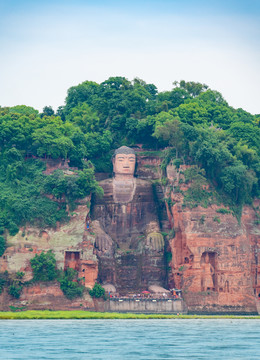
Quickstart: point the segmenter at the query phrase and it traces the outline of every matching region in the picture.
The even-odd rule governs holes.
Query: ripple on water
[[[252,360],[260,358],[259,340],[260,336],[260,320],[221,320],[169,319],[167,320],[24,320],[0,321],[0,359],[24,359],[28,360],[59,359],[77,360],[82,359],[111,359],[115,360],[130,359],[191,359],[202,360],[207,359],[224,360],[248,359]]]

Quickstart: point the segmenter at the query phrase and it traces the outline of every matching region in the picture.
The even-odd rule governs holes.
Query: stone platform
[[[146,313],[170,314],[187,313],[186,307],[184,301],[181,299],[160,299],[162,298],[157,299],[153,298],[149,299],[143,298],[138,299],[130,298],[111,298],[104,303],[104,311],[108,312],[131,313],[141,313],[145,314]]]

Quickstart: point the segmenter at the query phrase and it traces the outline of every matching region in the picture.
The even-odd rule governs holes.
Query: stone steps
[[[159,210],[160,212],[160,219],[162,223],[166,221],[168,221],[167,213],[166,208],[164,201],[164,195],[163,190],[161,185],[156,185],[155,189],[156,191],[156,195],[158,203]]]

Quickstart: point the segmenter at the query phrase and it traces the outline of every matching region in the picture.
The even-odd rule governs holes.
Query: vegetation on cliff
[[[71,300],[78,297],[82,297],[85,290],[86,290],[84,286],[80,284],[81,280],[78,278],[78,274],[76,270],[68,268],[64,271],[57,269],[56,259],[51,249],[50,251],[40,253],[35,255],[30,261],[31,266],[33,273],[33,278],[29,281],[23,281],[24,273],[20,271],[14,274],[11,274],[6,271],[4,273],[0,273],[0,295],[5,287],[8,289],[8,293],[13,297],[19,299],[24,287],[25,286],[29,286],[32,284],[39,282],[48,282],[57,281],[60,283],[60,287],[66,297]]]
[[[95,284],[93,288],[94,289],[89,289],[89,293],[91,297],[96,298],[101,298],[106,299],[105,290],[100,284],[96,283]]]
[[[56,260],[54,255],[50,249],[49,251],[45,252],[47,253],[41,252],[38,256],[38,254],[34,255],[36,256],[30,260],[31,267],[33,272],[33,280],[36,281],[52,281],[56,279],[58,275],[58,272],[56,266]]]
[[[0,256],[2,256],[5,251],[6,247],[6,242],[4,238],[5,237],[0,236]]]
[[[33,278],[32,282],[46,282],[51,281],[58,280],[60,284],[60,287],[66,297],[71,300],[77,297],[82,297],[85,288],[80,284],[80,280],[77,273],[74,269],[69,268],[64,271],[57,269],[56,260],[52,250],[46,252],[42,252],[38,255],[37,253],[30,261],[33,273]]]
[[[71,300],[77,297],[82,297],[85,289],[85,287],[78,282],[77,275],[78,275],[76,270],[69,268],[62,272],[59,277],[60,287],[66,297]]]
[[[164,167],[171,161],[178,167],[181,163],[197,165],[204,173],[203,175],[231,206],[241,208],[246,203],[250,203],[254,197],[259,196],[260,166],[260,115],[253,115],[243,110],[230,107],[219,92],[209,89],[206,85],[193,82],[175,82],[172,90],[159,93],[155,85],[146,83],[139,78],[129,81],[123,77],[112,77],[100,84],[94,82],[86,81],[69,89],[65,106],[60,106],[56,113],[49,107],[45,107],[42,113],[30,107],[22,105],[0,108],[0,234],[7,229],[11,235],[15,235],[20,227],[28,223],[42,227],[53,226],[68,219],[67,205],[73,205],[77,199],[82,198],[93,192],[101,192],[94,177],[94,171],[111,172],[111,151],[121,145],[143,144],[143,148],[157,150],[168,149],[162,154]],[[79,169],[70,175],[59,170],[50,175],[44,175],[45,163],[50,158],[68,159],[70,166]]]

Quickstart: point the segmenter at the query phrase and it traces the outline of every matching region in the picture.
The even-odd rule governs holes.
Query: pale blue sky
[[[233,0],[220,1],[200,0],[163,0],[137,1],[101,0],[91,1],[76,0],[72,1],[60,0],[43,1],[31,0],[0,0],[0,106],[10,106],[20,104],[30,105],[40,110],[46,105],[51,105],[56,109],[59,105],[63,105],[68,88],[86,80],[101,82],[111,76],[125,76],[130,80],[137,76],[148,82],[154,83],[160,91],[171,89],[173,80],[197,81],[208,84],[212,88],[220,91],[231,106],[243,108],[252,113],[260,113],[259,89],[260,77],[259,67],[260,61],[260,0],[237,1]]]

